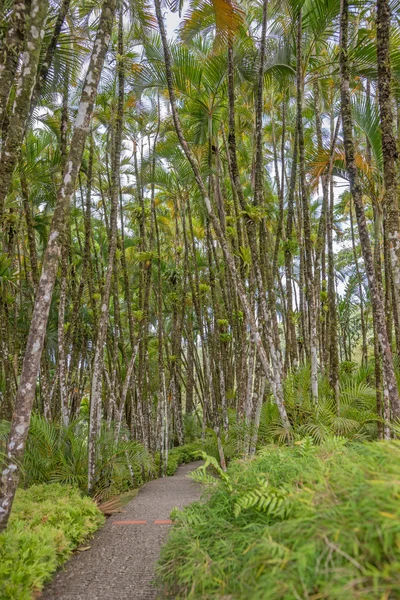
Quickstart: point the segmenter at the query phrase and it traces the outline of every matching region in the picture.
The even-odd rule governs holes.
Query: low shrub
[[[198,459],[202,446],[201,440],[198,440],[191,443],[170,449],[168,455],[167,475],[172,476],[180,465],[189,463]],[[159,466],[160,457],[158,452],[155,457],[155,470],[157,474],[159,471]]]
[[[343,438],[334,438],[317,447],[309,437],[292,447],[268,446],[254,459],[233,461],[226,474],[220,473],[219,480],[200,470],[194,477],[209,484],[210,494],[207,502],[195,503],[173,515],[178,524],[173,528],[162,552],[158,572],[167,598],[266,600],[316,598],[334,600],[400,598],[400,442],[347,443]]]
[[[54,571],[69,557],[73,550],[102,524],[104,517],[90,498],[82,496],[78,489],[60,484],[34,485],[27,489],[18,489],[7,530],[0,535],[0,600],[30,600],[35,592],[41,589]]]

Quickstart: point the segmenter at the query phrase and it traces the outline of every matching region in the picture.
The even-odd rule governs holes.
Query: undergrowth
[[[291,425],[290,429],[283,426],[275,403],[267,402],[263,405],[258,436],[258,441],[261,446],[270,443],[285,444],[309,436],[318,444],[334,436],[342,436],[349,440],[358,441],[371,441],[378,438],[378,424],[380,420],[376,411],[376,391],[370,382],[373,376],[372,367],[361,367],[351,372],[342,372],[340,378],[339,401],[335,400],[326,377],[320,375],[319,382],[319,394],[318,403],[313,402],[310,385],[310,365],[305,365],[296,371],[289,373],[284,382],[284,395],[285,405]]]
[[[45,485],[32,485],[28,490],[18,489],[14,502],[7,530],[0,535],[0,600],[30,600],[33,594],[40,590],[51,575],[71,554],[73,550],[102,524],[104,517],[91,499],[82,496],[78,489],[68,486],[59,484]]]
[[[82,418],[76,419],[66,428],[59,423],[47,421],[44,417],[34,414],[31,420],[28,439],[21,472],[21,486],[26,487],[41,483],[59,483],[76,486],[84,493],[87,491],[88,455],[87,432],[88,422]],[[153,461],[149,452],[137,441],[128,439],[123,430],[117,442],[115,439],[115,433],[112,426],[108,428],[104,425],[96,442],[96,461],[94,483],[94,495],[99,500],[104,500],[133,487],[137,487],[155,475]],[[9,424],[3,422],[0,427],[0,460],[1,458],[1,447],[5,445]]]
[[[334,437],[316,447],[311,437],[307,437],[292,447],[267,446],[254,459],[234,461],[225,475],[212,457],[207,459],[220,478],[215,478],[203,467],[194,475],[195,479],[205,481],[210,492],[207,502],[195,503],[173,516],[177,522],[162,553],[158,573],[167,598],[268,600],[317,598],[331,600],[400,598],[400,443],[394,442],[348,443],[344,438]]]
[[[28,488],[18,488],[7,530],[0,535],[0,600],[30,600],[43,586],[57,568],[66,561],[74,549],[100,526],[104,518],[94,501],[85,495],[87,484],[87,463],[86,424],[80,419],[66,428],[35,415],[32,419],[22,472],[22,485]],[[103,501],[126,490],[131,490],[117,497],[120,506],[132,499],[135,492],[132,488],[157,475],[157,457],[153,460],[149,453],[138,443],[122,439],[115,443],[112,431],[103,430],[98,443],[95,496],[97,501]],[[196,460],[199,455],[199,440],[173,449],[169,452],[168,475],[173,475],[180,464]],[[3,440],[5,440],[8,428],[3,424]]]
[[[200,446],[201,441],[197,441],[180,446],[172,448],[169,452],[168,456],[167,475],[169,476],[174,474],[178,467],[182,464],[186,464],[196,460],[199,458]]]

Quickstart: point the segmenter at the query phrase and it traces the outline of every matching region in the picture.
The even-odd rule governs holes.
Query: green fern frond
[[[234,516],[237,518],[244,510],[255,509],[256,511],[263,512],[274,517],[282,517],[285,513],[287,506],[287,502],[288,494],[282,489],[270,486],[268,480],[259,479],[257,486],[247,491],[236,500],[234,507]]]

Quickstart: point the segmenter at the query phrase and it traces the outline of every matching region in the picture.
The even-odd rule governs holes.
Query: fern
[[[247,491],[236,500],[234,507],[234,515],[236,518],[245,510],[254,509],[257,511],[263,512],[274,517],[280,517],[284,516],[287,506],[287,501],[288,495],[283,489],[270,486],[268,480],[259,479],[257,486]]]
[[[232,491],[233,489],[232,483],[230,477],[227,473],[223,471],[215,457],[211,456],[203,451],[199,453],[200,457],[204,459],[204,463],[197,469],[190,474],[189,475],[193,480],[208,485],[214,485],[218,483],[218,480],[222,480],[225,486],[228,491]],[[207,473],[207,468],[211,466],[217,473],[218,478],[215,477]]]
[[[173,521],[178,521],[184,525],[195,526],[199,525],[203,520],[202,514],[199,510],[199,503],[195,503],[187,507],[182,511],[177,508],[173,509],[170,516]]]
[[[295,443],[295,444],[299,446],[300,453],[302,457],[308,456],[315,453],[315,446],[313,438],[310,436],[306,436],[306,437],[299,441]]]
[[[218,479],[205,471],[202,467],[201,467],[193,471],[187,475],[191,478],[194,482],[208,486],[214,486],[218,484]]]

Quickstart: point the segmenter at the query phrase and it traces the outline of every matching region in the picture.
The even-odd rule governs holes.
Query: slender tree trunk
[[[298,138],[296,129],[294,139],[293,154],[290,179],[288,194],[287,205],[286,236],[285,249],[284,253],[285,259],[286,294],[287,304],[287,332],[286,349],[287,361],[292,368],[297,366],[298,360],[298,354],[297,341],[293,300],[293,253],[292,249],[293,243],[294,200],[296,183],[298,150]]]
[[[32,208],[29,197],[28,185],[25,174],[21,167],[20,176],[21,192],[26,223],[27,229],[28,242],[30,263],[34,287],[37,286],[39,279],[39,271],[37,258],[36,243]]]
[[[385,205],[383,208],[383,256],[384,276],[385,284],[384,289],[384,299],[386,322],[387,333],[390,346],[393,348],[393,309],[396,305],[396,302],[394,298],[392,300],[392,284],[393,274],[390,247],[390,243],[388,233],[388,219]]]
[[[194,348],[193,333],[192,320],[190,320],[187,327],[187,366],[186,371],[187,375],[186,386],[186,414],[191,415],[194,410]]]
[[[253,401],[254,415],[251,434],[250,447],[249,453],[251,457],[255,454],[257,445],[260,422],[261,418],[261,414],[264,396],[265,385],[266,381],[265,377],[261,374],[262,368],[258,360],[257,362],[256,369],[256,373],[255,392]]]
[[[396,164],[398,157],[397,145],[394,130],[394,125],[392,83],[390,52],[390,40],[391,12],[389,0],[377,0],[376,27],[377,51],[378,81],[377,86],[380,112],[380,121],[382,136],[382,151],[385,189],[384,202],[386,210],[385,228],[387,233],[389,243],[392,271],[393,285],[395,292],[395,304],[398,311],[400,307],[400,228],[396,173]]]
[[[334,264],[332,234],[333,236],[333,202],[334,202],[332,173],[334,161],[334,154],[340,127],[340,116],[337,120],[335,127],[333,116],[331,116],[331,146],[328,167],[321,177],[323,196],[315,253],[314,285],[316,300],[320,295],[320,284],[323,293],[326,293],[325,268],[325,245],[328,240],[328,256],[330,263],[329,271],[331,280],[328,286],[328,315],[324,310],[324,302],[321,303],[318,319],[322,318],[321,331],[320,353],[321,363],[329,370],[329,347],[327,331],[329,311],[336,312],[335,299]],[[316,81],[314,88],[314,93],[316,108],[316,126],[318,146],[319,150],[323,151],[322,124],[319,102],[319,87]],[[338,376],[329,374],[336,400],[339,401],[339,393]],[[334,338],[331,343],[336,345],[331,348],[333,355],[333,361],[338,363],[337,354],[337,331],[332,331]],[[322,281],[320,281],[321,262],[322,264]],[[333,316],[335,328],[336,324],[335,316]]]
[[[297,41],[297,124],[299,151],[300,181],[300,187],[302,206],[304,235],[306,291],[310,329],[311,380],[311,386],[312,396],[315,403],[318,401],[318,355],[317,314],[314,293],[313,262],[313,251],[311,233],[311,224],[309,202],[306,187],[305,164],[305,153],[303,123],[303,93],[304,83],[302,69],[302,18],[300,9],[298,18]]]
[[[248,355],[248,367],[246,393],[244,412],[244,428],[245,426],[244,435],[244,452],[248,455],[250,448],[251,421],[251,417],[253,412],[253,402],[254,398],[253,396],[254,382],[256,357],[254,344],[250,343]]]
[[[65,344],[65,338],[64,331],[66,304],[68,277],[68,255],[67,246],[64,246],[64,252],[61,261],[61,278],[60,293],[58,313],[58,350],[59,372],[60,395],[62,423],[66,428],[69,423],[69,411],[67,390],[66,383],[66,369]]]
[[[382,368],[381,354],[376,325],[376,318],[373,319],[374,335],[374,349],[375,371],[376,406],[376,410],[378,417],[383,418],[383,391]],[[375,240],[374,249],[374,264],[376,277],[381,287],[383,286],[382,277],[381,250],[381,217],[378,206],[375,202],[373,206],[374,214],[374,236]],[[378,438],[383,440],[385,428],[383,424],[378,420]]]
[[[368,361],[367,340],[367,335],[365,319],[364,300],[363,296],[362,281],[361,275],[358,263],[358,255],[355,240],[355,235],[353,221],[352,203],[350,203],[350,222],[352,245],[353,254],[355,265],[356,274],[359,292],[360,304],[361,329],[362,335],[362,364],[366,366]]]
[[[258,73],[256,93],[255,112],[255,158],[254,163],[255,167],[254,176],[254,203],[256,206],[261,203],[263,191],[263,166],[262,161],[263,157],[262,150],[262,144],[263,126],[262,122],[263,110],[263,92],[264,88],[263,84],[266,47],[267,16],[268,0],[263,0],[262,7],[262,24],[260,44],[260,48],[258,56],[259,61],[258,68]]]
[[[127,395],[131,382],[134,366],[137,356],[138,348],[137,344],[133,349],[132,353],[127,369],[120,399],[120,404],[118,410],[116,419],[115,438],[115,443],[118,443],[123,418]]]
[[[57,196],[57,202],[51,226],[49,238],[44,257],[41,275],[37,289],[34,308],[23,363],[8,442],[6,464],[2,472],[0,492],[0,530],[6,528],[19,476],[18,467],[23,458],[35,393],[36,383],[53,291],[61,249],[62,232],[71,197],[74,192],[93,109],[100,77],[111,34],[116,0],[105,0],[100,18],[93,51],[84,83],[69,154],[64,171],[61,186]]]
[[[328,216],[327,238],[328,244],[328,287],[329,343],[329,377],[331,388],[334,392],[337,404],[339,400],[339,363],[338,340],[338,323],[336,301],[335,272],[334,265],[333,234],[334,204],[334,188],[332,175],[330,175],[330,198]]]
[[[123,17],[122,8],[119,12],[119,24],[118,43],[119,61],[117,77],[118,81],[118,100],[114,128],[114,146],[112,150],[111,195],[110,228],[110,234],[108,252],[108,262],[105,282],[102,295],[98,329],[94,354],[91,386],[90,403],[89,435],[88,440],[88,493],[93,493],[96,462],[96,441],[100,426],[101,414],[101,399],[102,377],[104,361],[104,343],[106,338],[109,319],[109,309],[118,233],[117,229],[119,197],[119,179],[121,154],[124,102],[124,75],[123,52],[123,25],[122,21]]]
[[[286,123],[285,118],[286,108],[285,97],[282,102],[282,125],[281,148],[281,154],[282,172],[281,181],[279,187],[279,210],[275,244],[273,258],[272,274],[274,279],[278,274],[278,261],[280,244],[283,232],[284,206],[285,182],[285,145]]]
[[[400,418],[400,404],[393,362],[393,357],[387,334],[383,299],[381,290],[375,275],[370,241],[362,199],[362,189],[357,172],[353,136],[353,127],[350,96],[350,78],[348,50],[349,7],[348,0],[341,0],[340,36],[341,108],[346,161],[346,165],[350,182],[350,189],[353,197],[358,225],[360,240],[366,272],[370,288],[373,311],[376,321],[376,328],[382,354],[384,381],[384,393],[391,407],[393,418]]]
[[[17,69],[19,58],[23,48],[25,36],[25,28],[26,18],[29,13],[30,4],[29,0],[15,0],[13,10],[10,17],[9,26],[0,54],[0,132],[1,132],[11,90]]]
[[[14,169],[18,161],[24,136],[34,87],[36,80],[37,71],[48,12],[48,0],[32,0],[29,26],[26,36],[26,46],[27,50],[23,53],[21,69],[17,80],[15,97],[7,131],[7,135],[2,150],[0,160],[0,221],[2,223],[5,199],[10,189]]]

